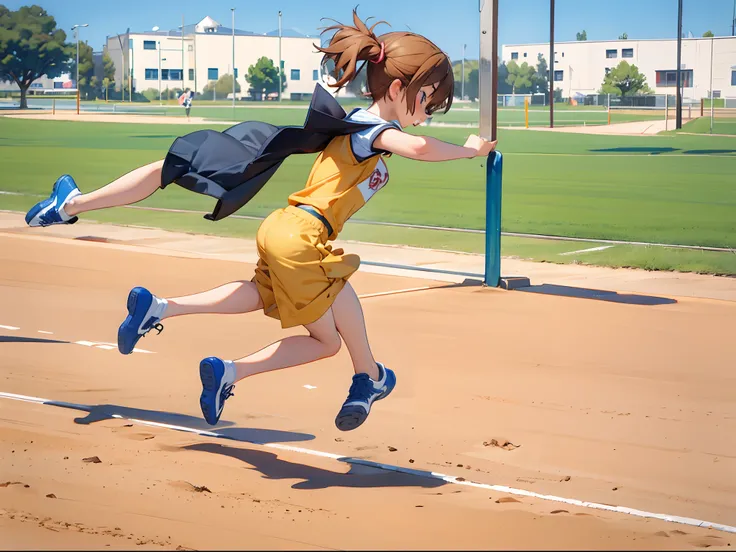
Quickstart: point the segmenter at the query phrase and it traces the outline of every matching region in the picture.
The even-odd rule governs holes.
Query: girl
[[[25,219],[31,227],[75,222],[80,213],[138,202],[172,182],[218,199],[214,213],[205,217],[216,221],[232,213],[254,196],[290,153],[319,152],[304,188],[288,197],[288,205],[265,218],[256,235],[259,260],[252,280],[235,281],[194,295],[164,299],[139,286],[130,291],[127,302],[128,315],[118,330],[119,352],[129,355],[139,339],[153,329],[162,330],[161,321],[170,317],[200,313],[238,314],[262,309],[265,315],[279,319],[283,328],[304,325],[309,335],[290,336],[248,356],[232,361],[210,356],[200,362],[201,410],[208,423],[215,426],[236,382],[253,375],[299,365],[336,355],[343,340],[349,350],[355,373],[347,398],[334,421],[340,430],[354,430],[366,420],[373,402],[388,397],[396,383],[395,373],[372,357],[359,298],[347,280],[358,268],[359,258],[326,244],[337,237],[345,222],[389,181],[384,157],[394,154],[415,160],[436,162],[490,155],[497,144],[472,135],[460,146],[403,132],[403,128],[419,125],[439,109],[450,110],[454,88],[453,70],[449,57],[425,37],[410,32],[390,32],[377,37],[353,11],[353,26],[339,24],[325,29],[336,31],[327,47],[318,49],[324,54],[323,62],[334,61],[335,87],[345,86],[366,66],[371,106],[346,114],[333,97],[318,85],[303,128],[277,127],[258,122],[244,122],[221,133],[211,130],[198,131],[177,139],[164,159],[139,168],[100,189],[82,195],[71,177],[65,174],[56,182],[52,195],[31,209]]]

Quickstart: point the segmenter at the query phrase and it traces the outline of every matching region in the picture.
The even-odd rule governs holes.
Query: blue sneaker
[[[34,227],[43,227],[55,224],[72,224],[78,221],[78,217],[67,215],[62,208],[69,200],[81,194],[76,184],[71,176],[67,175],[63,175],[55,183],[50,197],[36,204],[26,215],[25,220],[28,225]]]
[[[123,354],[131,354],[138,340],[152,329],[156,329],[160,335],[164,325],[159,323],[166,305],[146,289],[141,287],[135,287],[130,291],[127,302],[128,315],[118,329],[118,349]]]
[[[393,371],[387,368],[382,363],[378,363],[380,381],[374,381],[366,374],[357,374],[353,376],[353,382],[350,388],[348,397],[337,416],[335,420],[337,428],[343,431],[353,430],[361,425],[368,417],[372,403],[385,398],[392,392],[396,383],[396,377]]]
[[[208,424],[213,425],[217,424],[224,407],[224,403],[229,397],[233,396],[234,382],[226,373],[225,364],[220,358],[214,357],[208,357],[201,361],[200,366],[200,377],[203,388],[200,398],[200,404],[203,415]]]

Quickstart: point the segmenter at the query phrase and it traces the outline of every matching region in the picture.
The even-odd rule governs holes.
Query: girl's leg
[[[356,374],[365,373],[375,381],[379,380],[379,371],[369,345],[363,312],[358,296],[348,281],[344,288],[338,295],[332,307],[333,314],[337,330],[344,341],[350,353],[354,368]]]
[[[118,330],[118,349],[123,354],[130,354],[139,340],[152,329],[157,328],[161,320],[176,316],[207,313],[220,314],[237,314],[251,312],[263,307],[256,285],[248,281],[236,281],[197,294],[169,299],[158,298],[145,288],[137,287],[130,291],[127,303],[128,315]]]
[[[167,299],[167,306],[161,319],[184,315],[210,313],[219,314],[238,314],[251,312],[263,308],[263,304],[255,283],[248,281],[235,281],[204,292],[182,297]]]
[[[112,207],[127,205],[141,201],[155,192],[161,186],[161,175],[163,159],[138,168],[126,174],[109,184],[88,194],[78,195],[67,201],[63,207],[65,213],[71,217],[85,212]]]
[[[235,370],[235,381],[261,373],[305,364],[337,354],[341,346],[341,340],[336,328],[332,310],[328,310],[322,317],[313,323],[304,326],[309,331],[309,336],[290,336],[272,344],[257,352],[233,362]]]

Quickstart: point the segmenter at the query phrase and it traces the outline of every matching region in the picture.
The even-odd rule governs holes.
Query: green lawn
[[[499,150],[504,154],[503,231],[736,248],[736,188],[732,179],[736,171],[736,145],[731,138],[672,135],[649,137],[617,137],[500,130]],[[83,191],[89,191],[142,164],[161,158],[178,134],[195,130],[199,126],[85,123],[7,119],[0,117],[0,161],[7,177],[0,183],[0,190],[45,196],[56,178],[65,171],[73,175]],[[482,229],[485,221],[484,160],[478,159],[435,164],[393,157],[389,162],[391,183],[356,215],[356,219]],[[314,156],[294,156],[286,162],[272,180],[240,214],[264,215],[283,204],[288,193],[302,186]],[[479,237],[470,234],[417,232],[355,225],[349,230],[367,241],[381,241],[478,251]],[[141,205],[210,211],[214,200],[173,187],[154,195]],[[304,121],[300,110],[255,110],[259,119],[279,123],[283,120]],[[421,132],[455,143],[462,143],[471,130],[428,127]],[[0,195],[0,208],[26,211],[37,199],[32,197]],[[203,222],[206,227],[245,232],[245,220]],[[600,258],[603,264],[626,249],[619,247],[581,257],[581,263]],[[681,260],[659,259],[660,266],[691,266]],[[640,259],[642,247],[633,255],[636,265],[646,265],[653,252]],[[143,220],[153,217],[152,213],[124,210]],[[99,221],[122,211],[115,210],[94,215]],[[189,224],[176,216],[160,224]],[[549,242],[544,243],[550,257],[557,255]],[[610,261],[624,267],[630,262],[627,258]],[[568,263],[575,257],[549,260]],[[719,263],[704,264],[719,272]],[[523,256],[539,258],[525,250]],[[697,263],[710,256],[698,255]],[[522,247],[504,239],[508,246]]]
[[[714,117],[713,124],[712,133],[716,134],[736,136],[736,117]],[[682,126],[682,132],[686,132],[702,134],[711,134],[711,120],[707,111],[705,116],[689,122]],[[729,143],[731,144],[731,149],[736,149],[736,144],[732,139]]]

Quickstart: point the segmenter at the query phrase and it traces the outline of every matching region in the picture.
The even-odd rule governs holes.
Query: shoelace
[[[163,331],[164,327],[162,323],[158,323],[154,324],[147,330],[142,335],[142,337],[145,337],[149,331],[153,330],[157,330],[157,335],[158,335]]]
[[[221,394],[221,403],[222,405],[227,398],[234,396],[233,389],[234,391],[234,384],[231,384],[224,387]]]
[[[367,374],[359,374],[353,377],[353,382],[349,390],[348,401],[357,400],[367,400],[373,394],[374,390],[372,381]]]

